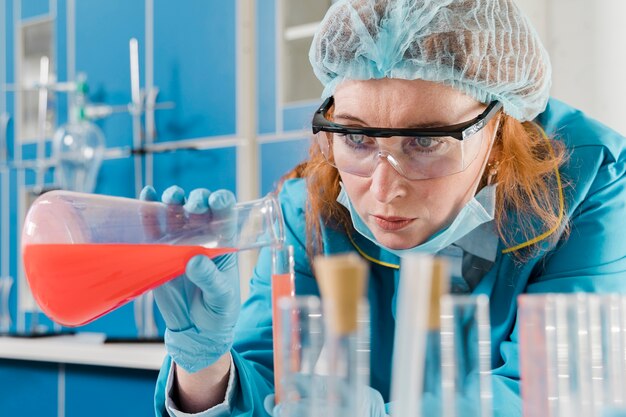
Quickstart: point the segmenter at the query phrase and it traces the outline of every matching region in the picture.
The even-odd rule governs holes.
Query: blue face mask
[[[451,224],[447,227],[429,238],[426,242],[412,248],[399,250],[389,249],[378,242],[370,230],[354,208],[342,185],[337,201],[349,210],[355,230],[378,246],[402,258],[407,255],[414,253],[425,253],[434,254],[456,242],[481,225],[494,219],[496,190],[496,183],[485,187],[468,202],[462,209]]]

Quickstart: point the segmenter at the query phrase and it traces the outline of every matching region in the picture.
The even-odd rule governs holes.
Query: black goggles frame
[[[385,138],[397,136],[412,137],[452,137],[461,141],[466,139],[483,129],[487,124],[502,107],[502,103],[495,101],[491,102],[482,114],[468,121],[452,125],[439,127],[412,129],[414,128],[400,128],[354,127],[335,123],[329,120],[325,116],[334,103],[334,97],[330,96],[323,103],[314,114],[312,122],[312,130],[314,135],[321,131],[346,134],[359,134],[371,137],[381,137]]]

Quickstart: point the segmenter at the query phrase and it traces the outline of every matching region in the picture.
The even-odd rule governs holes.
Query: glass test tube
[[[597,295],[588,294],[588,298],[590,314],[592,350],[591,349],[592,367],[597,371],[593,374],[594,388],[594,416],[603,416],[606,409],[624,409],[624,369],[622,365],[625,353],[620,332],[621,325],[620,320],[621,299],[617,294]]]
[[[272,290],[272,313],[273,335],[274,368],[275,394],[275,402],[279,403],[282,396],[281,381],[281,377],[283,373],[283,355],[281,351],[283,344],[279,342],[282,334],[282,323],[279,315],[278,304],[281,299],[286,297],[289,298],[295,296],[295,280],[294,265],[293,246],[290,245],[286,246],[281,246],[272,247],[272,278],[271,282]]]
[[[447,271],[442,260],[425,255],[403,258],[403,274],[401,278],[397,311],[397,319],[392,387],[392,415],[400,417],[410,416],[481,417],[490,417],[492,413],[491,365],[489,306],[488,298],[484,295],[474,296],[446,295]]]
[[[520,370],[522,378],[521,385],[521,394],[523,405],[523,417],[530,417],[549,416],[548,412],[547,367],[545,323],[544,303],[542,298],[534,296],[523,295],[518,298],[518,314],[520,349]],[[527,380],[534,383],[526,383]]]
[[[320,394],[312,383],[316,370],[317,363],[324,344],[324,329],[320,299],[314,296],[302,296],[304,297],[282,298],[278,303],[281,330],[280,341],[283,367],[280,375],[281,399],[274,413],[278,417],[308,417],[311,413],[310,406]]]
[[[422,389],[420,393],[422,399],[418,409],[423,417],[429,416],[440,417],[444,416],[449,417],[453,415],[446,415],[443,411],[450,411],[445,407],[443,395],[444,382],[443,378],[444,366],[442,354],[444,335],[441,321],[441,314],[437,314],[437,322],[434,327],[432,324],[432,317],[429,318],[429,325],[427,326],[425,351],[424,352],[423,378]],[[449,371],[455,374],[454,366],[449,362],[447,365]],[[416,415],[412,413],[409,415]]]
[[[521,387],[523,406],[523,415],[527,417],[540,416],[553,417],[570,415],[571,410],[577,409],[587,416],[591,415],[591,400],[593,396],[590,355],[590,343],[588,306],[585,298],[580,298],[558,294],[549,295],[524,295],[519,297],[519,311],[518,316],[520,341]]]
[[[369,370],[369,360],[360,362],[364,355],[357,355],[359,334],[363,329],[363,323],[368,323],[364,315],[365,296],[367,287],[368,267],[366,262],[355,253],[318,256],[314,259],[315,274],[322,298],[325,332],[325,344],[323,352],[327,369],[324,373],[327,387],[327,394],[316,415],[323,413],[329,417],[362,416],[365,412],[360,412],[357,407],[364,403],[359,399],[368,382],[367,378],[361,379],[364,375],[363,370]],[[369,340],[369,335],[361,338]]]
[[[327,368],[328,382],[328,391],[320,411],[329,417],[363,417],[365,411],[358,409],[363,403],[362,397],[369,382],[370,358],[369,310],[368,303],[362,299],[358,306],[357,331],[349,334],[339,334],[333,331],[330,325],[325,321],[326,342],[323,352],[327,352],[328,364]],[[323,414],[313,414],[317,416]]]
[[[489,317],[489,302],[487,296],[445,295],[448,280],[445,265],[442,260],[425,255],[404,258],[399,293],[392,387],[392,416],[491,417],[493,396],[491,386],[491,337]]]
[[[489,317],[489,303],[488,296],[444,295],[441,300],[441,358],[442,388],[442,415],[446,417],[491,417],[493,396],[491,385],[491,339]]]
[[[520,358],[522,374],[522,389],[523,413],[525,417],[546,416],[564,417],[574,415],[586,417],[600,417],[610,410],[614,412],[624,409],[626,364],[626,324],[625,297],[614,294],[608,295],[586,294],[567,294],[524,295],[519,297],[520,349]]]
[[[428,339],[427,329],[429,312],[433,263],[433,257],[419,254],[402,259],[401,274],[399,285],[396,312],[396,325],[394,345],[391,392],[393,406],[391,413],[393,417],[414,416],[419,415],[421,408],[427,351]]]

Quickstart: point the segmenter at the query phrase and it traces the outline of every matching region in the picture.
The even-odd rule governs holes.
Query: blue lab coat
[[[517,296],[523,293],[564,292],[626,292],[626,138],[561,102],[551,99],[548,107],[536,120],[550,137],[555,137],[565,144],[569,158],[560,171],[564,186],[565,219],[569,222],[571,230],[568,238],[552,248],[545,239],[533,244],[540,248],[539,254],[521,264],[500,241],[495,263],[472,291],[476,294],[487,294],[490,298],[494,403],[494,415],[498,417],[521,416],[519,353],[516,320]],[[263,250],[250,283],[250,296],[242,308],[232,352],[238,379],[231,406],[235,416],[266,416],[262,400],[273,391],[272,325],[271,306],[271,260],[269,251]],[[395,297],[399,279],[398,258],[352,231],[351,240],[345,232],[326,228],[323,232],[326,253],[356,251],[369,258],[370,274],[368,293],[371,312],[371,384],[389,402],[389,394],[395,321]],[[296,179],[285,183],[279,196],[286,224],[286,243],[295,246],[296,294],[319,294],[305,251],[305,210],[306,190],[304,180]],[[157,385],[156,398],[157,413],[163,412],[164,386],[170,363],[166,360]],[[527,242],[519,232],[517,244]]]

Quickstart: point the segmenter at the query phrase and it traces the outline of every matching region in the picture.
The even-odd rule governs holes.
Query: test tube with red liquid
[[[63,191],[53,191],[42,195],[32,205],[26,217],[22,234],[22,253],[27,279],[34,297],[45,314],[58,323],[67,326],[78,326],[88,323],[150,290],[184,273],[187,260],[201,253],[212,258],[241,250],[281,244],[284,236],[280,206],[272,195],[260,199],[236,204],[233,209],[219,215],[209,212],[205,214],[189,214],[182,207],[127,198]]]
[[[283,360],[282,345],[280,342],[282,327],[278,309],[279,301],[284,298],[293,298],[295,295],[295,284],[294,263],[293,246],[289,245],[288,246],[274,247],[272,253],[272,305],[273,343],[275,386],[275,399],[276,403],[280,402],[281,394],[281,377],[283,374],[283,369],[282,358]]]

